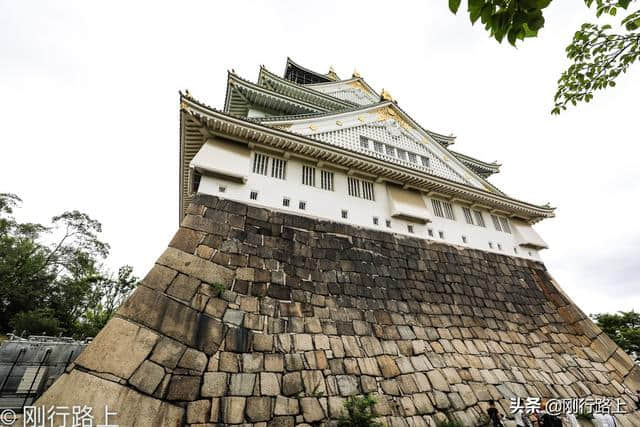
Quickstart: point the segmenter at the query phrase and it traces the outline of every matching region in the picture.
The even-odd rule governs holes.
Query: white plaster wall
[[[384,183],[375,183],[375,201],[371,201],[349,196],[347,189],[347,174],[334,170],[334,192],[320,189],[320,168],[316,168],[316,188],[302,184],[302,162],[296,159],[287,159],[286,179],[282,180],[258,174],[250,173],[246,183],[242,184],[219,178],[203,176],[198,191],[220,197],[289,212],[343,222],[364,227],[413,236],[486,251],[539,260],[539,254],[537,250],[519,247],[513,235],[495,230],[489,211],[482,211],[486,228],[466,223],[461,205],[452,203],[456,220],[454,221],[434,215],[430,198],[424,196],[426,206],[434,220],[424,225],[403,220],[391,218],[386,188]],[[258,200],[251,200],[249,193],[253,190],[258,191]],[[291,199],[288,209],[282,205],[283,196]],[[298,207],[299,201],[306,201],[306,210],[302,211]],[[348,219],[344,220],[341,216],[342,209],[348,210]],[[407,224],[414,224],[414,234],[408,232]],[[379,217],[379,226],[373,225],[373,217]],[[428,237],[428,229],[433,229],[434,238]],[[387,219],[391,219],[391,228],[387,228],[385,223]],[[227,189],[223,194],[219,190],[220,185]],[[439,238],[439,231],[444,231],[444,239]],[[467,244],[462,242],[462,235],[467,236]],[[489,248],[489,242],[493,243],[493,249]],[[498,250],[498,244],[502,245],[502,250]]]

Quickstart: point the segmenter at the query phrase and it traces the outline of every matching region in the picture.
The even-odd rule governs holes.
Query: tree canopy
[[[571,42],[566,49],[566,54],[571,63],[569,67],[561,73],[554,99],[553,114],[558,114],[566,109],[568,105],[575,105],[579,102],[590,102],[596,91],[615,86],[617,78],[622,74],[626,73],[630,66],[637,61],[640,55],[640,7],[630,11],[632,5],[637,5],[637,0],[584,0],[586,7],[595,9],[595,18],[607,17],[617,17],[619,12],[623,15],[615,27],[610,24],[585,23],[575,33]],[[513,46],[529,37],[536,37],[545,24],[544,12],[553,0],[467,0],[467,9],[472,24],[480,20],[489,34],[500,43],[505,39]],[[456,14],[461,6],[461,0],[449,0],[449,9]]]
[[[597,314],[592,316],[600,328],[627,353],[635,357],[640,357],[640,314],[632,310],[627,312],[622,311],[612,314],[607,313],[603,314]]]
[[[50,225],[19,222],[14,216],[14,210],[22,201],[16,194],[0,193],[0,332],[15,331],[36,334],[44,333],[52,335],[60,333],[80,337],[95,335],[106,322],[118,305],[136,284],[137,280],[130,266],[122,266],[116,275],[104,267],[103,263],[109,253],[109,245],[100,240],[101,223],[78,211],[69,211],[53,217]]]

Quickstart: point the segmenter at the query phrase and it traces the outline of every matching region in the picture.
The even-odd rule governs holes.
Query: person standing
[[[495,406],[495,401],[493,400],[489,400],[489,408],[487,409],[487,413],[489,417],[491,425],[491,427],[503,427],[502,421],[501,421],[499,412]]]

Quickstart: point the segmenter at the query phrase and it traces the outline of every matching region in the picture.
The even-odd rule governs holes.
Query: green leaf
[[[456,14],[458,10],[461,3],[461,0],[449,0],[449,9],[450,9],[452,13]]]

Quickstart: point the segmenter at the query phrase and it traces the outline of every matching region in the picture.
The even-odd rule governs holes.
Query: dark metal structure
[[[23,406],[31,404],[64,372],[66,368],[80,353],[88,342],[84,341],[77,341],[71,338],[43,336],[31,336],[25,339],[11,334],[8,339],[0,344],[0,408],[10,408],[20,412]]]

